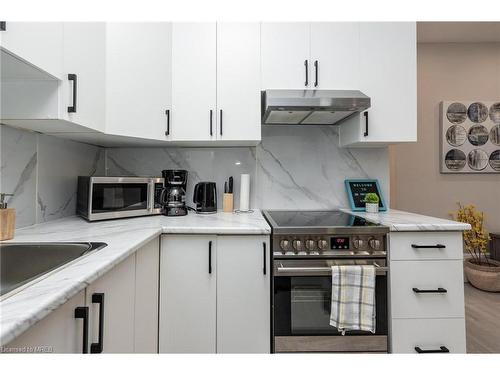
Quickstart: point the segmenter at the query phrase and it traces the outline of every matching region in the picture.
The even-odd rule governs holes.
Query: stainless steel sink
[[[107,244],[98,242],[77,243],[61,242],[57,242],[51,243],[47,242],[45,243],[8,243],[0,244],[0,296],[2,296],[76,259],[107,246]]]

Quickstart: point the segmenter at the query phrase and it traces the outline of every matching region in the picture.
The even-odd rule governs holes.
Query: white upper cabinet
[[[152,139],[167,139],[166,135],[168,118],[167,112],[171,103],[171,23],[154,23],[150,22],[138,23],[108,23],[106,39],[106,86],[107,90],[106,101],[106,133]]]
[[[310,23],[262,23],[261,28],[262,80],[262,89],[299,89],[306,88],[311,86],[310,46]]]
[[[311,23],[310,44],[311,42],[311,56],[310,60],[311,72],[311,83],[310,87],[321,89],[332,89],[355,90],[359,89],[359,23],[345,22],[323,22],[321,23]]]
[[[217,23],[217,139],[228,141],[261,141],[260,106],[260,25],[256,23]]]
[[[6,22],[5,27],[5,31],[0,31],[0,45],[10,52],[43,70],[58,79],[62,79],[63,49],[63,22]]]
[[[396,23],[381,22],[377,23],[360,23],[360,70],[359,89],[371,98],[371,108],[367,111],[368,116],[363,115],[346,121],[340,128],[340,142],[342,146],[385,146],[392,143],[403,142],[413,142],[417,140],[417,116],[416,107],[417,103],[416,66],[416,26],[414,22]]]
[[[63,79],[62,84],[63,88],[61,96],[61,113],[67,120],[90,128],[95,130],[104,131],[105,127],[105,95],[106,91],[105,70],[105,57],[106,49],[105,40],[106,24],[102,22],[67,22],[63,24],[64,30]]]
[[[216,139],[216,64],[216,22],[211,23],[173,23],[172,30],[172,101],[170,117],[170,139],[176,141],[208,141]]]

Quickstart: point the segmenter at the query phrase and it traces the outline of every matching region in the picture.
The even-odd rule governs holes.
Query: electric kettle
[[[195,207],[195,211],[198,213],[217,213],[217,201],[216,182],[200,182],[195,185],[194,191],[193,200]]]

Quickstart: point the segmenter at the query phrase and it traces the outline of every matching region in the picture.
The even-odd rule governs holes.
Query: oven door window
[[[334,327],[330,326],[331,294],[331,282],[330,278],[320,277],[292,277],[290,288],[290,326],[292,335],[332,334],[330,333],[338,330]]]
[[[142,210],[147,209],[148,183],[97,183],[93,185],[92,196],[92,213],[114,212],[119,211]]]
[[[331,276],[291,276],[289,277],[274,277],[274,335],[279,336],[304,336],[327,335],[339,335],[337,328],[330,325],[331,299]],[[387,276],[377,276],[376,283],[376,335],[387,335]],[[345,335],[371,335],[371,332],[355,331],[348,331]]]

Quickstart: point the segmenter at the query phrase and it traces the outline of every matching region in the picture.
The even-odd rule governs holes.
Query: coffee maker
[[[186,189],[188,172],[185,170],[163,170],[162,175],[164,179],[165,187],[160,196],[160,202],[163,207],[162,213],[166,216],[182,216],[187,215],[186,198]]]

